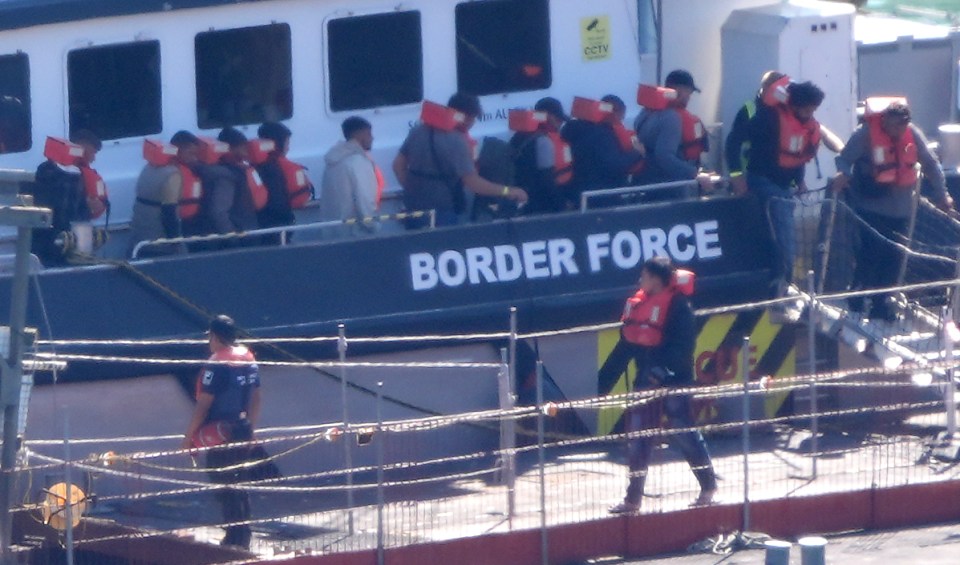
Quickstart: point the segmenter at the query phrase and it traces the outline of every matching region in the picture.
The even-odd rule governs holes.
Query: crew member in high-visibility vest
[[[201,194],[194,186],[199,187],[199,180],[193,177],[193,170],[199,163],[200,140],[193,134],[182,130],[175,133],[169,143],[176,148],[176,154],[170,162],[159,164],[147,163],[139,175],[136,185],[136,199],[132,210],[130,250],[131,254],[138,242],[182,237],[183,232],[181,219],[185,210],[199,210]],[[140,257],[186,253],[186,248],[181,242],[144,247],[140,253]],[[196,215],[197,211],[192,211],[189,215]]]
[[[261,410],[260,376],[254,354],[245,346],[237,343],[238,331],[232,317],[218,314],[210,323],[208,333],[211,362],[203,367],[197,387],[196,404],[182,443],[184,449],[212,447],[206,454],[206,465],[211,482],[229,485],[254,479],[253,467],[243,465],[258,458],[254,448],[250,444]],[[220,506],[226,533],[220,544],[249,549],[252,534],[250,525],[245,523],[251,516],[249,495],[246,491],[225,487],[215,491],[214,495]]]
[[[100,176],[90,168],[102,146],[102,142],[97,135],[88,130],[79,130],[71,133],[70,142],[82,150],[82,155],[55,160],[50,157],[37,167],[35,181],[27,186],[27,192],[33,195],[35,204],[52,210],[51,227],[32,229],[32,250],[46,267],[68,264],[68,257],[63,246],[56,241],[64,232],[70,233],[72,222],[88,222],[104,215],[109,205],[106,195],[106,189]]]
[[[744,103],[736,115],[725,143],[725,158],[730,180],[731,190],[734,195],[741,196],[746,194],[748,190],[745,174],[749,157],[748,123],[756,114],[758,107],[764,104],[776,103],[776,97],[772,90],[776,88],[782,88],[785,96],[788,79],[783,73],[776,71],[767,71],[762,75],[759,89],[756,96]],[[820,127],[822,140],[825,147],[834,153],[838,153],[844,148],[843,140],[821,123]]]
[[[624,428],[627,435],[659,426],[664,415],[670,427],[691,430],[665,435],[665,439],[681,452],[693,471],[701,489],[695,505],[711,504],[717,489],[717,480],[705,441],[701,433],[693,429],[690,395],[672,393],[670,388],[688,388],[693,385],[693,358],[697,332],[695,319],[687,297],[693,292],[693,272],[675,269],[667,257],[655,257],[644,262],[637,292],[627,300],[622,318],[621,337],[598,372],[598,390],[601,395],[608,394],[627,369],[630,360],[635,362],[636,376],[631,388],[636,391],[663,389],[659,394],[627,409],[624,415]],[[651,450],[663,439],[659,437],[628,437],[629,478],[627,492],[623,502],[609,509],[614,514],[636,513],[640,509]]]
[[[696,180],[702,192],[712,191],[711,174],[700,167],[700,155],[708,149],[706,132],[702,122],[698,117],[688,111],[687,107],[694,92],[700,92],[690,72],[679,68],[668,73],[663,86],[676,91],[676,97],[665,109],[646,109],[636,118],[634,128],[640,141],[646,149],[647,165],[637,181],[640,185],[689,180]],[[678,196],[696,195],[697,191],[680,190],[673,193]]]
[[[225,145],[225,152],[217,158],[216,162],[201,165],[199,170],[203,185],[203,193],[201,209],[202,233],[223,234],[253,230],[258,227],[254,197],[257,191],[266,191],[256,172],[247,162],[247,137],[236,128],[226,127],[218,134],[217,141]],[[216,248],[233,246],[243,242],[239,240],[225,240],[212,246]]]
[[[403,203],[408,212],[435,211],[436,226],[460,224],[461,217],[467,210],[466,191],[479,195],[506,199],[522,205],[527,201],[527,194],[522,188],[490,182],[479,175],[476,165],[475,143],[469,136],[469,131],[482,113],[479,99],[474,95],[458,92],[451,96],[446,106],[425,103],[425,111],[422,115],[422,123],[411,129],[392,164],[393,171],[403,190]],[[428,226],[429,220],[425,217],[408,219],[405,226],[409,229],[418,229]]]
[[[376,215],[384,185],[384,176],[370,154],[374,139],[371,123],[362,117],[353,116],[345,119],[340,126],[345,140],[337,142],[324,156],[325,166],[320,197],[321,218],[325,221],[347,220],[352,219],[359,220]],[[324,230],[332,237],[371,234],[377,231],[379,223],[370,221],[358,221],[352,224]]]
[[[513,149],[516,182],[527,189],[530,199],[525,209],[525,214],[536,214],[562,211],[571,207],[573,203],[566,198],[565,191],[572,181],[573,173],[573,161],[571,148],[561,137],[560,130],[569,119],[560,101],[550,96],[538,101],[534,107],[534,113],[542,115],[545,119],[532,131],[518,131],[511,137],[510,144]]]
[[[825,97],[824,91],[811,82],[789,83],[786,89],[786,101],[775,104],[762,104],[749,124],[748,133],[750,156],[747,166],[747,183],[749,192],[756,196],[771,226],[776,245],[776,261],[771,284],[773,294],[783,295],[792,279],[797,245],[796,241],[794,211],[794,192],[801,193],[806,192],[805,167],[816,155],[821,139],[820,125],[813,116]]]
[[[920,187],[918,172],[922,173],[932,192],[930,199],[941,210],[953,213],[954,203],[946,189],[945,178],[936,155],[928,149],[926,136],[911,120],[911,113],[905,98],[869,98],[863,123],[852,135],[836,160],[838,173],[833,181],[834,190],[847,190],[849,200],[858,216],[866,223],[860,225],[860,246],[856,253],[856,263],[852,285],[854,290],[890,287],[896,284],[903,256],[897,244],[906,236],[913,208],[912,201]],[[871,297],[870,319],[896,320],[897,313],[889,293],[878,293]],[[865,299],[857,297],[850,300],[851,309],[865,311]]]

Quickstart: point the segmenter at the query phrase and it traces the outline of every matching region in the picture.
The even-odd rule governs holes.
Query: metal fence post
[[[384,553],[384,514],[384,471],[383,467],[384,463],[384,443],[385,439],[383,429],[382,403],[383,381],[377,383],[376,407],[377,425],[375,436],[377,444],[376,454],[377,464],[377,561],[378,565],[384,565],[385,556]]]
[[[908,263],[916,226],[917,216],[919,209],[919,181],[918,182],[913,192],[913,197],[911,201],[911,210],[906,237],[905,247],[901,261],[896,283],[897,287],[903,285],[905,279]]]
[[[822,293],[825,287],[825,283],[829,267],[829,263],[832,247],[833,234],[836,220],[837,210],[839,204],[837,191],[834,190],[829,201],[830,208],[824,241],[820,243],[819,248],[821,252],[821,259],[819,283],[817,287],[818,292]]]
[[[538,358],[536,365],[537,430],[538,442],[538,455],[540,498],[541,561],[543,565],[549,565],[547,521],[546,516],[545,469],[545,451],[544,438],[545,416],[543,406],[544,402],[543,395],[543,362]]]
[[[509,389],[511,394],[516,395],[516,373],[517,351],[518,331],[517,308],[512,305],[509,310],[509,343],[508,341],[509,355],[508,361],[509,369]]]
[[[64,456],[65,468],[64,472],[65,492],[64,510],[66,523],[65,532],[66,560],[66,565],[74,565],[74,542],[73,519],[73,510],[72,506],[73,492],[72,477],[71,469],[69,436],[70,434],[69,413],[64,413]]]
[[[512,414],[503,414],[500,419],[500,442],[501,476],[507,492],[507,514],[508,526],[511,530],[515,513],[515,479],[516,475],[515,458],[515,423]],[[498,376],[499,403],[501,411],[508,412],[514,408],[515,402],[509,382],[509,368],[507,360],[507,348],[501,348],[501,364]]]
[[[743,380],[743,413],[742,436],[743,462],[743,495],[742,532],[749,531],[750,525],[749,473],[750,430],[751,410],[750,393],[750,369],[749,365],[750,357],[750,338],[747,334],[743,339],[740,362],[741,375]]]
[[[817,466],[818,460],[818,392],[816,375],[817,371],[816,346],[816,311],[817,303],[814,271],[810,270],[807,277],[809,298],[808,309],[808,363],[810,378],[809,387],[811,419],[811,455],[812,459],[811,478],[816,479],[818,472]]]
[[[345,324],[338,324],[338,351],[340,366],[339,374],[341,383],[342,418],[344,430],[342,436],[344,440],[344,462],[346,469],[346,487],[348,522],[348,535],[354,535],[354,503],[352,449],[349,431],[348,390],[347,369],[345,365],[348,344],[345,334]]]
[[[955,346],[954,335],[955,322],[953,322],[953,313],[945,305],[942,312],[943,328],[943,335],[945,346],[945,358],[946,366],[945,370],[946,384],[944,395],[944,399],[946,411],[946,416],[947,438],[951,440],[954,438],[957,430],[955,393],[954,378],[954,350]]]

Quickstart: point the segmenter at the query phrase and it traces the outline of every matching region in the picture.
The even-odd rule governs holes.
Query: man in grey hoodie
[[[342,129],[345,140],[337,143],[325,154],[325,170],[323,176],[320,203],[321,215],[324,220],[344,220],[371,216],[376,213],[382,188],[382,176],[369,154],[372,147],[373,137],[371,124],[363,118],[354,116],[346,119],[342,124]],[[373,233],[377,230],[377,224],[372,222],[357,222],[356,224],[327,231],[332,236],[355,236]]]

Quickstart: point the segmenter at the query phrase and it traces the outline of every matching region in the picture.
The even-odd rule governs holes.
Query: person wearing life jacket
[[[106,188],[101,177],[91,166],[102,146],[99,136],[88,130],[79,130],[71,133],[70,142],[79,155],[48,155],[46,160],[37,167],[34,182],[26,185],[25,192],[33,195],[35,205],[52,209],[51,227],[32,229],[32,249],[44,266],[58,266],[68,264],[68,255],[57,241],[64,232],[71,232],[71,222],[89,222],[106,214],[109,204]]]
[[[893,243],[901,240],[907,232],[913,210],[912,202],[920,188],[920,173],[931,191],[929,198],[942,211],[953,213],[954,203],[946,188],[945,178],[937,156],[929,150],[927,140],[920,128],[911,122],[911,112],[906,99],[899,96],[867,99],[864,122],[855,130],[836,160],[838,173],[833,180],[833,189],[847,192],[847,199],[864,223],[860,225],[860,244],[855,253],[855,267],[851,289],[856,290],[890,287],[896,284],[902,258],[899,248]],[[871,319],[894,320],[897,314],[891,294],[879,293],[868,297],[871,305],[868,315]],[[865,312],[866,300],[858,297],[850,300],[850,309]]]
[[[380,223],[359,221],[377,214],[379,203],[384,187],[384,176],[370,154],[374,139],[371,123],[362,117],[353,116],[345,119],[341,126],[344,139],[333,146],[324,156],[325,166],[320,197],[321,218],[325,221],[359,220],[354,223],[324,230],[330,237],[358,236],[375,233]]]
[[[193,449],[238,443],[233,447],[206,450],[206,467],[211,482],[228,485],[251,480],[250,467],[242,465],[254,459],[254,450],[247,442],[251,441],[261,410],[260,378],[255,357],[247,347],[237,343],[238,331],[232,317],[218,314],[210,323],[208,332],[208,345],[211,353],[210,362],[201,369],[195,407],[182,442],[182,449]],[[251,527],[242,523],[250,519],[250,500],[246,491],[227,487],[217,490],[214,495],[221,508],[223,521],[231,525],[225,527],[226,533],[221,544],[248,549],[251,541]]]
[[[403,190],[403,203],[408,212],[436,210],[436,226],[456,225],[468,209],[465,190],[477,195],[503,198],[523,205],[527,200],[527,193],[518,187],[490,182],[479,175],[468,133],[482,112],[479,99],[475,95],[459,92],[452,95],[445,107],[434,104],[426,104],[421,123],[410,130],[391,167]],[[429,225],[429,218],[409,218],[406,222],[407,229],[420,229]]]
[[[642,166],[644,158],[643,148],[623,125],[627,106],[620,97],[608,93],[598,101],[586,99],[575,99],[572,113],[574,118],[566,123],[561,130],[562,137],[571,147],[573,162],[573,178],[566,191],[569,200],[579,206],[581,194],[585,191],[622,187],[628,185],[630,176]]]
[[[129,250],[131,255],[138,242],[183,237],[182,217],[194,218],[198,212],[202,195],[199,179],[195,175],[194,168],[199,165],[200,141],[193,133],[181,129],[172,136],[170,143],[175,149],[175,156],[153,164],[149,160],[139,175],[136,185],[136,195],[131,223],[131,238]],[[185,247],[181,242],[144,247],[140,252],[139,257],[167,255],[187,252]]]
[[[627,373],[627,390],[639,391],[666,388],[687,388],[694,385],[693,360],[697,332],[695,319],[688,298],[693,292],[694,273],[676,269],[667,257],[654,257],[644,262],[637,292],[627,300],[624,310],[620,338],[598,372],[598,391],[601,396],[611,394],[618,381],[626,374],[630,360],[635,362],[636,373],[632,383]],[[660,426],[662,412],[671,428],[692,429],[690,396],[685,394],[663,394],[654,400],[628,409],[624,415],[624,431],[629,434]],[[701,505],[711,504],[717,489],[716,475],[703,437],[697,430],[666,435],[671,444],[684,455],[702,489],[695,503]],[[636,513],[640,508],[650,453],[660,438],[641,437],[628,440],[628,460],[630,472],[626,496],[621,503],[609,509],[612,514]]]
[[[813,115],[824,99],[825,93],[812,82],[791,82],[786,88],[787,101],[777,104],[763,104],[758,107],[756,115],[749,121],[747,139],[750,144],[750,157],[746,168],[748,190],[758,201],[765,216],[769,221],[775,243],[776,260],[772,274],[771,287],[775,294],[783,295],[792,279],[797,245],[796,241],[793,192],[806,192],[805,165],[814,158],[819,147],[821,136],[819,124]]]
[[[647,165],[637,180],[637,185],[689,180],[697,180],[699,191],[691,187],[676,190],[671,195],[677,197],[693,196],[699,192],[712,192],[711,174],[700,167],[700,154],[708,150],[706,131],[700,119],[688,111],[687,107],[694,92],[700,92],[691,74],[685,70],[679,69],[669,72],[663,86],[676,92],[675,97],[664,104],[644,109],[635,121],[635,129],[640,142],[646,147]]]
[[[295,223],[294,209],[301,208],[313,195],[313,187],[303,167],[289,160],[286,156],[289,150],[292,133],[288,127],[278,122],[266,122],[257,129],[259,138],[274,141],[274,149],[269,155],[266,161],[257,165],[256,169],[268,191],[268,199],[266,205],[256,214],[260,228],[267,228],[291,225]],[[278,244],[282,239],[279,234],[264,237],[264,242]]]
[[[573,203],[566,198],[565,189],[570,185],[573,175],[573,161],[571,148],[561,137],[560,130],[565,122],[569,120],[560,101],[555,98],[547,97],[536,102],[534,111],[524,114],[537,123],[527,124],[527,127],[518,127],[510,140],[510,145],[513,151],[516,182],[528,191],[530,199],[524,210],[525,214],[536,214],[562,211],[571,207]]]
[[[223,145],[222,151],[208,157],[198,168],[203,187],[200,216],[202,234],[222,234],[248,231],[258,228],[254,198],[258,193],[263,206],[266,199],[266,189],[254,168],[248,164],[247,137],[236,128],[226,127],[218,134],[216,142]],[[225,240],[211,243],[210,248],[216,249],[244,244],[243,240]],[[207,151],[217,151],[208,145]]]
[[[764,73],[761,78],[760,87],[755,97],[745,102],[736,115],[725,143],[725,159],[730,180],[731,190],[734,195],[741,196],[747,194],[746,169],[749,158],[748,123],[757,112],[757,108],[765,104],[775,106],[786,102],[786,90],[790,81],[788,76],[780,72],[771,70]],[[820,125],[821,137],[824,147],[835,153],[839,153],[843,148],[843,140],[821,123]]]

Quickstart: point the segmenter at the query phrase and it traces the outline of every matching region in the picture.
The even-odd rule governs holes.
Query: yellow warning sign
[[[607,60],[611,58],[611,42],[610,33],[609,16],[605,15],[581,18],[580,32],[583,57],[583,61],[596,61]]]

